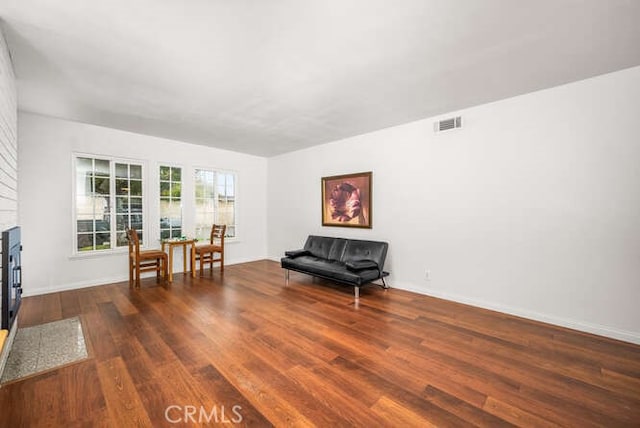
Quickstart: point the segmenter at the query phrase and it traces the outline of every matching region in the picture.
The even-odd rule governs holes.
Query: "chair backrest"
[[[129,253],[135,255],[136,259],[139,258],[140,248],[139,238],[136,230],[128,228],[126,230],[129,247]]]
[[[220,242],[220,246],[224,248],[224,240],[226,229],[226,225],[218,225],[214,224],[212,227],[210,237],[210,243],[212,244],[216,243],[216,239]]]

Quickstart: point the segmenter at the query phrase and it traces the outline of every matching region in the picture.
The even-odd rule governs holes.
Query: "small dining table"
[[[187,247],[190,245],[194,245],[196,241],[195,239],[183,238],[170,238],[162,240],[162,251],[164,252],[166,247],[168,250],[168,281],[172,283],[173,273],[173,256],[174,248],[178,246],[183,246],[183,271],[186,275],[187,271]]]

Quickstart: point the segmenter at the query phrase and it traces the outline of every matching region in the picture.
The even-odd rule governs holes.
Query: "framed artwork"
[[[352,174],[341,175],[322,178],[322,226],[354,227],[359,228],[372,228],[372,171]]]

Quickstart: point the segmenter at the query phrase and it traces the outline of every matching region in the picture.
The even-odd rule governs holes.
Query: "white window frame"
[[[218,192],[218,180],[219,174],[229,174],[234,176],[234,224],[230,225],[234,228],[234,237],[227,237],[226,240],[233,241],[237,240],[239,237],[238,220],[238,175],[237,171],[205,166],[201,167],[199,166],[193,168],[192,178],[193,180],[193,189],[192,193],[194,202],[194,228],[195,236],[198,237],[197,230],[198,225],[197,218],[197,203],[198,199],[203,199],[196,196],[196,175],[197,171],[203,171],[212,172],[214,175],[214,193],[213,197],[214,203],[214,217],[211,223],[214,224],[221,224],[219,219]],[[210,230],[209,228],[200,238],[208,239]]]
[[[93,153],[73,152],[71,156],[72,192],[71,205],[72,214],[71,217],[72,226],[71,257],[92,257],[100,255],[105,255],[122,253],[128,251],[128,246],[117,246],[117,232],[116,194],[116,163],[141,166],[142,194],[142,229],[144,232],[143,240],[140,246],[145,247],[147,242],[151,239],[149,231],[148,212],[148,187],[147,166],[145,161],[138,159],[120,157]],[[110,226],[110,248],[105,249],[82,251],[78,251],[77,185],[77,158],[85,158],[103,160],[109,162],[109,197],[110,215],[111,219]]]

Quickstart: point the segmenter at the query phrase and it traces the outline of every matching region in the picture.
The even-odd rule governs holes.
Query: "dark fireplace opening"
[[[21,301],[22,288],[21,253],[22,248],[21,243],[21,232],[20,227],[16,226],[2,232],[2,259],[1,316],[1,329],[10,330],[17,316]]]

